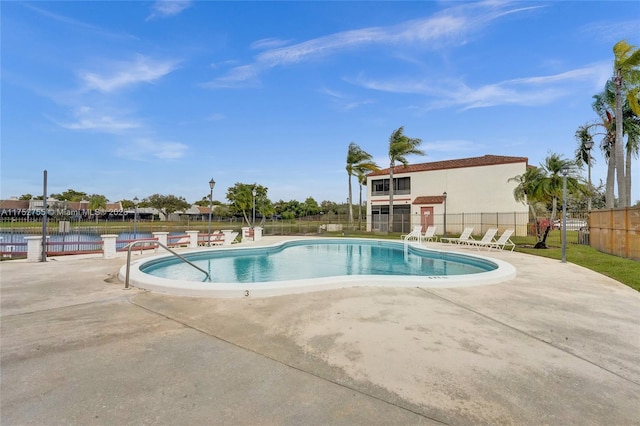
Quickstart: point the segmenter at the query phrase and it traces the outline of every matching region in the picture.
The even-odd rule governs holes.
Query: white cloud
[[[20,4],[41,15],[53,20],[57,21],[81,31],[89,31],[109,38],[122,39],[134,39],[137,37],[124,33],[118,33],[106,30],[100,27],[93,25],[62,15],[54,13],[40,7],[37,7],[31,4],[25,2]]]
[[[84,106],[77,109],[74,113],[74,120],[70,122],[62,122],[52,119],[55,123],[64,128],[72,130],[89,130],[115,134],[121,133],[124,131],[141,127],[138,122],[122,118],[108,111],[98,111],[88,106]]]
[[[453,7],[427,18],[408,21],[390,27],[374,27],[345,31],[313,39],[289,46],[274,48],[259,54],[253,63],[231,69],[226,75],[207,84],[208,87],[243,87],[242,83],[255,79],[262,71],[278,66],[288,65],[332,54],[343,50],[373,45],[385,45],[393,47],[400,47],[410,44],[417,44],[427,49],[436,49],[440,47],[466,43],[467,34],[471,33],[491,21],[507,14],[516,13],[531,10],[535,8],[514,8],[508,3],[490,1]],[[260,46],[268,46],[268,42],[261,40],[253,44]]]
[[[361,106],[376,103],[370,99],[354,99],[352,96],[344,94],[335,90],[325,88],[320,90],[320,93],[322,93],[328,97],[333,105],[340,109],[345,110],[350,110],[355,109]]]
[[[191,6],[192,2],[189,0],[160,0],[155,2],[152,6],[151,14],[146,18],[149,20],[156,18],[161,18],[174,16],[180,13]]]
[[[603,63],[593,66],[580,68],[552,75],[514,79],[473,88],[461,86],[460,90],[452,92],[453,96],[448,99],[452,104],[461,105],[465,109],[509,104],[514,105],[531,106],[548,104],[577,91],[584,90],[584,84],[588,85],[590,90],[593,87],[602,87]]]
[[[92,72],[81,72],[80,77],[84,82],[86,90],[95,90],[106,93],[112,92],[122,88],[140,83],[152,83],[173,71],[176,67],[176,63],[171,61],[159,61],[148,58],[142,55],[138,55],[133,61],[127,62],[118,62],[106,66],[113,69],[107,74],[100,74]]]
[[[608,45],[612,45],[623,39],[637,38],[638,28],[638,19],[632,19],[627,21],[605,22],[598,22],[587,25],[582,28],[582,31],[590,36],[595,38]]]
[[[422,94],[429,98],[429,109],[437,109],[455,106],[467,109],[505,105],[535,106],[548,104],[577,91],[583,91],[586,84],[589,90],[602,87],[610,74],[610,63],[599,63],[593,65],[546,76],[538,76],[512,79],[473,87],[462,81],[452,79],[437,81],[412,81],[408,79],[380,80],[368,79],[362,76],[353,83],[369,89],[394,93]]]
[[[290,43],[290,41],[273,38],[268,38],[260,40],[253,42],[249,48],[258,50],[278,48],[282,46]]]
[[[218,121],[226,119],[226,117],[224,114],[220,113],[213,113],[206,117],[207,122],[208,121]]]
[[[159,159],[164,160],[169,160],[181,158],[185,156],[188,150],[188,146],[182,143],[169,141],[158,141],[147,138],[136,138],[117,150],[117,156],[139,160]]]
[[[253,80],[259,73],[259,68],[254,65],[244,65],[233,68],[229,71],[226,76],[217,79],[211,82],[204,84],[205,87],[214,88],[228,88],[247,87],[249,82]],[[254,82],[249,84],[255,84]]]

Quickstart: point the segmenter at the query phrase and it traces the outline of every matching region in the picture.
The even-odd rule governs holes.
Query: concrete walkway
[[[491,253],[517,266],[518,278],[502,284],[456,289],[388,288],[352,288],[267,298],[219,299],[188,298],[124,289],[116,275],[125,258],[106,260],[92,256],[50,258],[47,263],[1,262],[1,354],[0,425],[180,425],[209,424],[232,425],[410,425],[433,424],[470,425],[522,424],[527,425],[640,425],[640,293],[612,280],[575,265],[517,253]]]

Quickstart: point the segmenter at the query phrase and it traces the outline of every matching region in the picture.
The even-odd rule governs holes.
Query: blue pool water
[[[446,276],[472,274],[496,270],[498,265],[488,260],[455,253],[426,250],[419,247],[390,241],[368,240],[339,240],[299,241],[289,241],[280,246],[245,249],[214,250],[188,254],[184,257],[210,273],[210,281],[218,283],[257,283],[354,275]],[[142,272],[159,277],[180,280],[203,281],[203,273],[174,257],[165,257],[144,263],[140,268]]]

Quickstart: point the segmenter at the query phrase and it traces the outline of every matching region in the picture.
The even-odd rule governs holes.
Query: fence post
[[[624,220],[625,226],[624,238],[625,252],[625,258],[629,259],[631,257],[630,244],[631,246],[630,235],[631,226],[630,223],[630,211],[628,207],[626,207],[625,210]]]
[[[184,232],[189,236],[189,248],[197,248],[198,246],[198,235],[199,231],[195,230],[189,230]]]
[[[168,237],[169,232],[152,232],[153,237],[158,239],[158,242],[166,246],[168,246],[168,241],[167,235]],[[161,246],[157,246],[160,247],[161,249]]]
[[[609,209],[609,227],[610,231],[609,242],[609,252],[610,254],[614,254],[616,253],[615,248],[615,229],[614,214],[613,209]]]
[[[242,230],[242,234],[241,241],[244,242],[249,240],[250,238],[250,227],[242,227],[241,230]]]
[[[103,234],[105,235],[100,235],[103,241],[103,259],[111,259],[116,257],[116,240],[119,235],[113,234]]]

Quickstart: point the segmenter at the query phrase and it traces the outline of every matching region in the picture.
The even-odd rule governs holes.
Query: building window
[[[410,177],[402,177],[400,178],[394,178],[394,194],[402,195],[405,194],[410,194],[411,190],[410,181]],[[389,179],[381,179],[377,180],[372,180],[372,196],[389,195]]]
[[[411,227],[411,220],[410,205],[394,205],[393,211],[394,213],[394,218],[391,232],[403,232]],[[389,205],[374,205],[372,208],[372,214],[371,218],[372,222],[372,230],[376,231],[387,232],[389,223],[388,225]]]

